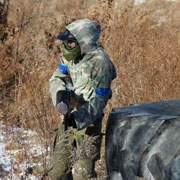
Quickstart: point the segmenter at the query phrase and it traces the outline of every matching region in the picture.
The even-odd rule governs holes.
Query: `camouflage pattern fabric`
[[[94,170],[95,162],[100,156],[100,150],[102,137],[101,132],[101,123],[102,119],[98,119],[94,124],[93,126],[84,129],[79,131],[71,127],[69,127],[68,132],[64,134],[64,128],[62,122],[59,126],[56,131],[56,132],[53,149],[53,154],[49,174],[52,180],[73,180],[71,179],[78,180],[89,180],[96,177],[96,174]],[[72,169],[71,169],[73,166],[73,173],[71,173]]]
[[[95,177],[95,170],[94,172],[95,161],[100,157],[101,135],[101,129],[103,113],[103,110],[112,94],[111,89],[110,90],[112,80],[116,77],[116,71],[109,57],[96,43],[100,34],[100,25],[96,22],[86,19],[82,19],[72,23],[66,27],[74,36],[77,40],[81,48],[81,56],[77,59],[68,62],[62,55],[60,58],[60,62],[59,66],[53,74],[50,80],[50,92],[54,106],[56,106],[56,93],[61,90],[70,91],[70,105],[69,103],[70,110],[74,116],[77,127],[77,129],[70,127],[68,128],[68,132],[64,133],[64,129],[63,124],[60,124],[56,134],[54,145],[54,150],[52,158],[50,174],[52,180],[60,180],[67,179],[82,180],[91,179],[91,177]],[[74,174],[71,173],[71,167],[74,167]]]
[[[79,59],[76,59],[69,62],[61,55],[59,68],[55,71],[50,80],[50,91],[52,98],[53,104],[56,105],[56,95],[57,91],[62,90],[69,90],[73,91],[74,95],[79,98],[81,102],[86,102],[70,108],[73,114],[77,125],[77,131],[87,127],[95,122],[98,118],[102,118],[103,112],[108,100],[111,95],[111,91],[110,86],[111,86],[111,82],[116,76],[116,72],[114,67],[109,57],[96,43],[99,37],[100,33],[100,26],[97,22],[86,19],[83,19],[75,21],[66,27],[73,35],[77,40],[81,48],[81,55]]]

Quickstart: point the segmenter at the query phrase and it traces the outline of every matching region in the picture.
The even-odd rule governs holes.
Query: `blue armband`
[[[63,65],[61,62],[59,65],[59,70],[64,74],[66,74],[68,69],[68,66]]]
[[[96,88],[95,91],[96,95],[108,96],[110,91],[110,88]]]

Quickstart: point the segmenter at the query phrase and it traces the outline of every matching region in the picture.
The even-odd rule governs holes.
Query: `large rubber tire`
[[[180,100],[167,100],[165,101],[133,104],[128,107],[117,107],[113,109],[108,118],[106,132],[106,153],[105,151],[106,161],[107,173],[110,180],[128,180],[145,179],[152,180],[150,179],[165,180],[180,180]]]

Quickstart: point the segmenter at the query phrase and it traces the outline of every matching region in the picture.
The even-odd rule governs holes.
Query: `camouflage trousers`
[[[100,157],[100,150],[102,137],[101,133],[101,129],[102,119],[98,119],[93,125],[89,127],[79,131],[71,127],[69,127],[67,132],[65,134],[64,131],[64,127],[62,123],[61,122],[56,132],[56,133],[54,141],[53,153],[51,162],[51,166],[49,174],[52,180],[88,180],[93,179],[96,177],[96,173],[94,169],[95,165],[95,161],[99,159]]]

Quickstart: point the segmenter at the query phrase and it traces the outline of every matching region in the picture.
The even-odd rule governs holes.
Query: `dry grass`
[[[19,126],[35,128],[42,138],[48,138],[50,143],[53,131],[58,122],[58,117],[52,105],[48,90],[48,80],[58,64],[57,56],[58,58],[59,48],[56,44],[55,38],[57,34],[63,30],[65,26],[74,20],[81,18],[89,18],[98,21],[102,27],[101,37],[99,43],[110,56],[116,67],[118,76],[112,85],[113,97],[109,102],[106,111],[106,115],[104,119],[104,132],[108,112],[115,106],[125,106],[135,102],[156,101],[166,99],[180,98],[180,70],[180,53],[179,49],[180,41],[180,17],[179,2],[174,3],[166,1],[153,1],[135,6],[133,1],[124,1],[120,0],[102,1],[98,0],[90,1],[77,0],[61,1],[52,0],[51,2],[46,0],[42,1],[32,0],[9,0],[6,8],[8,13],[7,25],[1,25],[1,32],[8,33],[7,38],[0,42],[0,73],[1,106],[3,109],[5,123],[16,124]],[[105,175],[104,156],[104,146],[102,146],[102,158],[97,165],[99,177]]]

